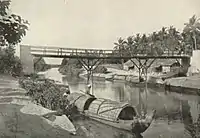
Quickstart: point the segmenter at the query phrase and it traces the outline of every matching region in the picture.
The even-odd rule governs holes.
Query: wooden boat
[[[155,112],[155,110],[150,113],[150,114],[143,117],[139,116],[137,111],[136,108],[127,103],[123,103],[109,100],[107,99],[97,98],[93,96],[81,93],[72,93],[67,96],[67,98],[70,102],[70,104],[74,104],[77,108],[80,113],[90,118],[105,124],[121,129],[128,131],[132,133],[142,133],[149,127],[151,123],[154,118]]]

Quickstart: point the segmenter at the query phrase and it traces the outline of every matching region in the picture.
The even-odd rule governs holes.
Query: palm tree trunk
[[[193,35],[194,45],[193,49],[194,48],[193,50],[196,50],[197,48],[196,37],[194,33]]]

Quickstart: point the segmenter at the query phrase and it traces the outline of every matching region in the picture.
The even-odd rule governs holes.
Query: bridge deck
[[[61,58],[79,58],[98,59],[123,59],[138,58],[142,59],[151,58],[188,58],[192,56],[188,54],[181,53],[178,51],[170,52],[172,51],[165,51],[164,54],[160,55],[155,55],[141,54],[137,54],[133,52],[130,51],[127,53],[122,52],[118,50],[111,50],[93,49],[86,49],[68,48],[49,47],[39,47],[31,46],[31,53],[32,55],[40,57],[40,56],[44,57]]]

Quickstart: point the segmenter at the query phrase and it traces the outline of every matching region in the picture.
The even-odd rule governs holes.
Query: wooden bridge
[[[30,46],[31,48],[31,54],[37,57],[42,57],[61,58],[77,58],[96,59],[129,59],[133,58],[146,59],[165,58],[176,58],[174,59],[183,58],[187,58],[191,57],[191,54],[186,54],[185,52],[175,51],[166,50],[162,55],[156,55],[144,53],[134,53],[134,51],[129,50],[131,51],[126,52],[119,50],[111,50],[93,49],[87,49],[69,48],[50,47],[42,47],[34,46]]]
[[[76,58],[82,65],[88,73],[88,83],[93,70],[94,70],[101,64],[104,59],[124,59],[131,60],[136,67],[138,68],[139,72],[139,77],[140,79],[143,75],[147,80],[147,71],[148,69],[153,63],[156,59],[167,59],[171,58],[176,59],[180,59],[182,60],[184,64],[183,66],[188,66],[189,60],[192,55],[192,53],[187,53],[183,51],[173,51],[167,50],[162,53],[164,54],[153,54],[152,55],[153,51],[151,51],[140,53],[135,53],[135,51],[130,49],[125,52],[121,50],[112,50],[94,49],[90,49],[68,48],[55,47],[35,46],[31,46],[21,45],[20,48],[20,57],[24,64],[30,68],[31,68],[29,72],[33,71],[33,63],[32,56],[39,57],[60,58]],[[131,59],[135,59],[139,62],[137,64]]]

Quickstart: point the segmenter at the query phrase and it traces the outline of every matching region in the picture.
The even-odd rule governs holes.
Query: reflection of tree
[[[137,106],[138,113],[141,115],[141,113],[143,110],[146,114],[146,107],[145,109],[146,105],[145,107],[145,102],[144,102],[141,94],[145,91],[143,90],[145,89],[139,88],[138,95],[139,96],[138,99],[139,102]]]
[[[181,107],[182,105],[182,116],[183,122],[185,126],[185,128],[188,134],[193,138],[199,138],[200,136],[200,114],[199,114],[197,122],[193,122],[192,116],[190,111],[190,107],[188,103],[188,101],[183,101]]]
[[[156,95],[151,92],[150,92],[151,94],[148,99],[148,105],[154,108],[156,108],[157,111],[156,118],[167,120],[168,120],[168,123],[172,122],[170,121],[179,120],[180,118],[180,112],[181,114],[180,107],[180,100],[176,98],[169,95],[167,95],[163,92],[157,92]]]
[[[120,98],[118,99],[120,102],[124,101],[125,98],[124,93],[124,88],[121,86],[117,86],[114,88],[115,90],[116,95],[117,93],[116,97]]]

